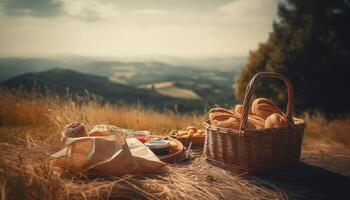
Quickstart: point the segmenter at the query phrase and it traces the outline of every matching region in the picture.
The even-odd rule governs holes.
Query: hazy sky
[[[69,54],[91,56],[132,56],[165,55],[187,57],[225,56],[235,56],[248,55],[248,51],[256,48],[259,42],[264,42],[272,28],[272,21],[276,19],[277,5],[277,0],[0,0],[0,56],[33,55],[46,55]]]

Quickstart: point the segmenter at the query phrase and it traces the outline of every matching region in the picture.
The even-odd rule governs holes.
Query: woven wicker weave
[[[296,162],[299,160],[304,129],[307,124],[302,120],[297,120],[292,118],[293,92],[293,87],[287,78],[281,74],[270,72],[260,72],[253,77],[247,87],[243,104],[243,110],[242,119],[239,130],[225,128],[221,128],[213,126],[208,122],[203,123],[206,130],[206,136],[204,148],[204,153],[208,161],[227,169],[239,173],[255,172],[285,166]],[[255,83],[258,79],[268,77],[280,79],[287,85],[288,91],[288,99],[286,116],[289,122],[289,127],[262,129],[258,130],[254,129],[247,129],[248,114],[252,99],[252,93]]]

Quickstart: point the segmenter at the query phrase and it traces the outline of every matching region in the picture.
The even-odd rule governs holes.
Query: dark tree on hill
[[[235,85],[236,96],[241,97],[244,95],[246,85],[254,74],[260,71],[273,71],[281,73],[285,75],[290,79],[294,86],[295,93],[295,108],[299,111],[306,111],[319,110],[330,116],[336,116],[350,111],[350,9],[350,0],[287,0],[286,3],[280,3],[278,11],[279,18],[273,25],[273,31],[266,42],[259,45],[257,50],[250,52],[250,57],[248,62],[237,77]],[[272,97],[276,102],[286,102],[286,93],[285,86],[279,82],[274,80],[262,80],[257,86],[255,94],[258,96]]]

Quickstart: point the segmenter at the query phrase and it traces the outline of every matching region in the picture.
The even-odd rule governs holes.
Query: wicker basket
[[[207,160],[214,164],[237,173],[242,173],[255,172],[272,169],[292,164],[300,160],[300,156],[302,139],[304,130],[306,124],[303,120],[292,118],[293,92],[293,87],[287,78],[281,74],[270,72],[260,72],[253,77],[247,87],[243,104],[243,110],[242,119],[239,130],[215,127],[211,125],[208,121],[203,124],[206,129],[206,136],[204,148],[204,154]],[[282,128],[274,128],[255,130],[257,129],[247,129],[248,114],[252,99],[252,92],[257,79],[267,77],[281,79],[288,86],[288,99],[286,115],[290,126]]]

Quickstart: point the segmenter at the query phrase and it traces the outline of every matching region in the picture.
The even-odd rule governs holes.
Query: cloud
[[[217,8],[218,11],[231,15],[231,16],[242,17],[242,16],[250,18],[262,17],[266,18],[267,17],[273,16],[275,15],[277,11],[276,12],[277,7],[275,6],[277,1],[278,0],[253,0],[255,1],[249,0],[236,0],[221,6]],[[271,8],[275,8],[276,9],[271,9]]]
[[[52,17],[67,16],[87,21],[93,21],[107,18],[117,16],[118,13],[114,5],[104,3],[104,4],[96,0],[4,0],[3,5],[0,4],[4,14],[12,16],[23,16],[46,17]]]
[[[166,15],[170,13],[168,10],[152,9],[145,9],[143,10],[137,10],[133,11],[133,14],[148,15]]]
[[[28,15],[41,17],[54,16],[59,15],[62,11],[61,12],[61,7],[62,5],[60,1],[54,0],[4,0],[3,5],[2,4],[3,8],[5,14],[15,16]]]
[[[142,4],[135,1],[115,0],[115,7],[105,3],[113,0],[54,0],[58,2],[60,12],[54,17],[25,17],[0,16],[0,27],[7,27],[0,30],[0,55],[10,55],[43,54],[52,55],[64,53],[93,56],[114,56],[118,55],[133,56],[148,54],[158,54],[178,56],[244,55],[248,54],[249,50],[256,48],[258,43],[266,40],[272,28],[272,21],[276,18],[277,0],[237,0],[233,1],[219,0],[200,0],[187,0],[200,5],[207,1],[212,6],[207,6],[202,9],[196,8],[186,10],[175,6],[178,1],[167,1],[174,7],[152,3],[148,0],[144,0]],[[93,20],[102,20],[91,23],[84,23]],[[181,4],[186,0],[179,0]],[[159,2],[163,0],[151,0]]]
[[[74,18],[77,18],[88,21],[93,21],[117,16],[119,14],[116,10],[114,6],[110,4],[101,4],[100,2],[93,0],[59,0],[61,1],[63,5],[62,7],[64,12],[68,15]]]

